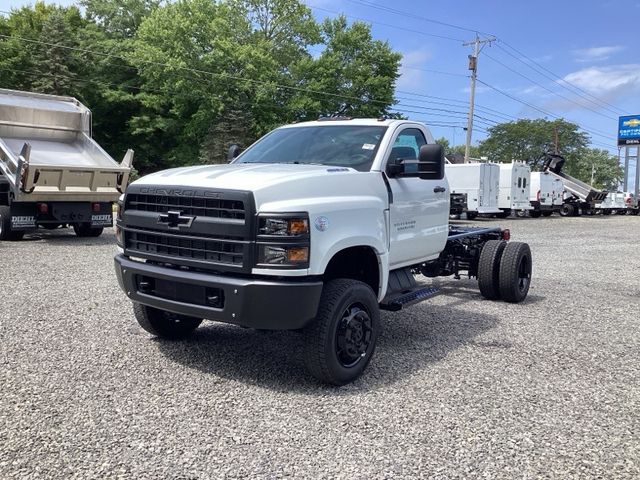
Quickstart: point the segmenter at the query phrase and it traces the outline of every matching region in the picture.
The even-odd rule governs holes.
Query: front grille
[[[204,262],[209,262],[218,264],[243,266],[244,243],[225,240],[217,240],[181,235],[132,230],[125,232],[126,248],[133,252],[177,259],[187,259]]]
[[[194,196],[176,196],[141,194],[129,194],[127,197],[127,208],[142,211],[162,213],[166,213],[170,210],[179,210],[185,215],[242,220],[246,219],[243,201],[213,198],[206,198]]]
[[[222,271],[249,272],[253,265],[254,248],[255,212],[253,195],[249,192],[232,190],[188,189],[181,187],[160,187],[131,185],[127,191],[122,223],[125,253],[156,261],[175,265]]]

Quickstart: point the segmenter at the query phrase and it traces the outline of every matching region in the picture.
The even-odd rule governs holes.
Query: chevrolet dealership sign
[[[640,115],[636,115],[634,116],[625,116],[619,117],[618,140],[618,146],[640,145]]]

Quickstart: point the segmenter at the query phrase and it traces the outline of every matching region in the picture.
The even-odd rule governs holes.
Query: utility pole
[[[463,43],[463,46],[473,46],[473,54],[469,55],[469,70],[471,70],[470,99],[468,120],[466,132],[465,155],[465,163],[469,162],[470,147],[472,138],[475,92],[475,88],[477,76],[477,65],[478,57],[484,46],[496,40],[493,36],[482,39],[476,34],[475,40]]]
[[[554,152],[557,156],[559,153],[559,145],[558,126],[556,125],[554,125]]]

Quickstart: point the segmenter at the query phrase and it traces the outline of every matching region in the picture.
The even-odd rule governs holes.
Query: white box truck
[[[498,216],[502,218],[507,218],[513,212],[528,210],[532,209],[529,192],[531,172],[530,168],[526,163],[514,161],[508,164],[500,164],[500,183],[498,207],[501,211]]]
[[[494,214],[502,212],[498,206],[499,187],[500,177],[500,169],[499,165],[492,163],[467,163],[463,164],[446,164],[445,168],[446,174],[452,194],[466,194],[466,212],[467,218],[471,220],[475,218],[480,214]]]
[[[289,125],[273,130],[234,159],[237,148],[230,148],[231,164],[180,168],[151,174],[132,183],[119,203],[115,234],[121,251],[114,259],[119,284],[133,304],[134,315],[142,328],[159,337],[178,338],[192,333],[205,319],[262,329],[302,331],[305,364],[312,375],[325,382],[340,385],[358,378],[372,358],[380,331],[380,309],[399,310],[433,297],[440,289],[422,277],[476,276],[483,297],[517,303],[526,299],[531,279],[532,257],[528,244],[508,241],[510,232],[494,227],[449,227],[450,198],[442,146],[436,144],[426,125],[408,120],[333,119]]]
[[[604,215],[609,215],[614,214],[623,215],[627,213],[627,204],[625,200],[625,193],[621,192],[609,192],[603,201],[600,203],[595,204],[595,212]]]
[[[549,217],[555,212],[560,212],[563,202],[563,198],[564,186],[562,180],[546,172],[531,172],[530,183],[530,201],[532,209],[529,213],[531,217],[536,218],[542,216]]]

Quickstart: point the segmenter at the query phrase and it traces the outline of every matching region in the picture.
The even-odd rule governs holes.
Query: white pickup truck
[[[121,252],[114,258],[119,285],[133,302],[136,319],[146,331],[164,338],[178,338],[189,334],[205,319],[261,329],[301,330],[305,338],[305,362],[309,372],[322,381],[340,386],[359,376],[371,359],[380,330],[380,309],[399,310],[439,293],[433,285],[418,282],[415,277],[458,276],[463,272],[478,279],[482,296],[517,303],[527,298],[533,261],[527,243],[509,242],[509,231],[498,228],[449,228],[449,188],[445,176],[443,151],[423,124],[404,120],[328,119],[280,127],[263,137],[235,158],[238,148],[229,149],[231,164],[180,168],[154,173],[132,183],[119,203],[115,232]]]

